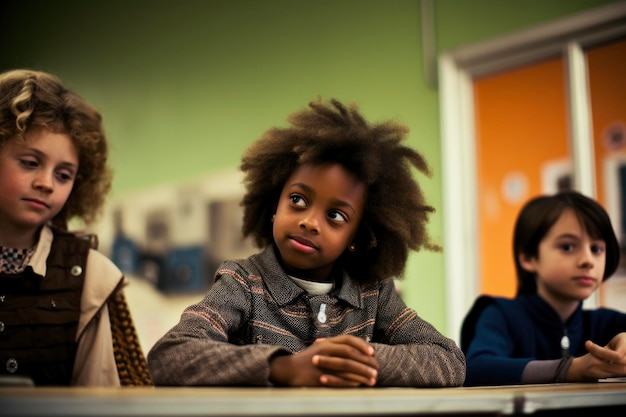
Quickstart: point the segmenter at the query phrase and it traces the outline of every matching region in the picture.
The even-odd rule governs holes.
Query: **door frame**
[[[574,188],[587,195],[595,197],[595,173],[591,119],[588,96],[586,66],[584,49],[626,35],[626,2],[619,2],[571,16],[525,30],[440,54],[438,61],[440,96],[440,118],[442,157],[444,271],[446,292],[446,318],[447,334],[459,342],[462,320],[479,292],[479,253],[478,206],[473,98],[472,89],[474,78],[499,72],[551,58],[562,57],[565,63],[568,98],[568,111],[573,171]],[[590,307],[597,306],[597,294],[584,302]]]

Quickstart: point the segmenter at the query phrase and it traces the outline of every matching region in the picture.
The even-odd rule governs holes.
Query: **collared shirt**
[[[154,345],[147,358],[153,382],[157,385],[270,385],[270,358],[277,353],[289,354],[305,349],[318,338],[349,334],[371,341],[380,367],[377,381],[379,386],[412,386],[433,387],[462,385],[465,375],[464,355],[454,341],[444,336],[405,305],[395,288],[393,278],[386,279],[375,285],[362,285],[346,273],[328,294],[312,295],[292,281],[279,264],[272,246],[244,260],[224,262],[216,271],[214,283],[202,301],[187,308],[183,313],[179,322]]]
[[[27,265],[34,251],[34,248],[20,249],[4,247],[0,246],[0,273],[15,274],[23,272]]]

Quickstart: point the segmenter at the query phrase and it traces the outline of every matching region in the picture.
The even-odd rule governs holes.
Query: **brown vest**
[[[56,232],[47,261],[47,274],[45,278],[35,274],[29,265],[23,273],[14,275],[0,274],[0,374],[21,375],[30,376],[36,385],[70,385],[77,345],[76,338],[86,263],[90,245],[89,241],[68,234]]]

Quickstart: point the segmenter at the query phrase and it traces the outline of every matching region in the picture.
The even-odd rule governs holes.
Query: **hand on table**
[[[347,335],[341,335],[317,340],[312,345],[297,353],[273,358],[270,364],[270,377],[273,382],[281,385],[298,386],[318,386],[341,387],[375,386],[378,368],[378,363],[374,356],[374,349],[366,341],[355,336]]]
[[[571,380],[579,381],[626,376],[626,331],[618,334],[605,346],[598,345],[589,340],[585,341],[585,347],[589,353],[574,359],[567,373],[566,379]]]

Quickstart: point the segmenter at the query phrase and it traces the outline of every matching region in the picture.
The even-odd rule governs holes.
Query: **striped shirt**
[[[465,377],[465,362],[464,355],[454,341],[444,336],[407,306],[396,291],[393,279],[387,279],[375,284],[363,285],[346,274],[329,294],[311,295],[292,281],[278,263],[273,246],[244,260],[226,261],[215,272],[215,281],[201,301],[185,309],[178,323],[155,344],[147,356],[152,378],[156,385],[254,386],[271,386],[269,358],[280,352],[295,353],[311,345],[317,338],[348,334],[368,340],[374,348],[379,365],[377,386],[445,387],[462,385]]]

